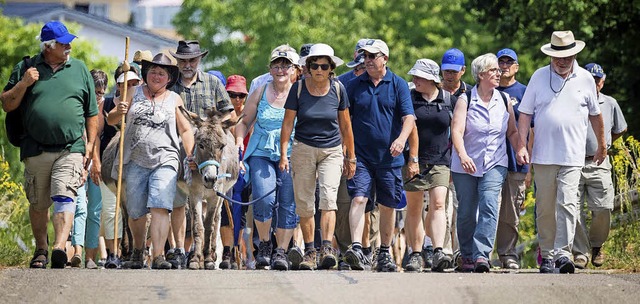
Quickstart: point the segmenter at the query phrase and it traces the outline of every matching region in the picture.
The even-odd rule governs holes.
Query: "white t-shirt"
[[[251,95],[255,89],[262,87],[264,84],[273,80],[273,78],[270,73],[265,73],[253,79],[250,84],[249,95]]]
[[[532,163],[536,164],[570,166],[583,166],[586,152],[585,146],[589,121],[589,115],[596,116],[600,114],[597,98],[595,83],[591,74],[580,66],[574,61],[572,72],[565,80],[553,71],[549,65],[539,69],[532,75],[526,91],[519,107],[519,112],[534,115],[535,123],[535,136],[532,154]],[[556,94],[553,90],[560,91]]]

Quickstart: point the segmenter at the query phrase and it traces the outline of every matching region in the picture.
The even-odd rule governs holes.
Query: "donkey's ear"
[[[189,120],[191,124],[199,128],[205,121],[196,114],[188,111],[182,106],[179,106],[179,109],[184,116]]]
[[[243,112],[239,117],[234,118],[230,118],[226,120],[224,120],[221,124],[223,128],[224,129],[226,130],[237,125],[242,119],[245,115]]]

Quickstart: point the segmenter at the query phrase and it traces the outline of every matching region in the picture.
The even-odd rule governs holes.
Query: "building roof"
[[[98,26],[108,32],[114,34],[121,33],[123,37],[128,36],[134,39],[150,43],[166,45],[172,47],[176,46],[178,41],[167,38],[142,29],[115,22],[103,17],[97,16],[66,8],[63,4],[39,3],[22,3],[10,2],[0,3],[0,7],[3,15],[22,18],[27,22],[32,22],[43,23],[52,20],[72,21],[84,25]]]

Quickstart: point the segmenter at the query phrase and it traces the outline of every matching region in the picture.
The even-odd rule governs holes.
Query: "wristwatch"
[[[410,157],[410,161],[414,163],[418,163],[419,162],[419,158],[417,157]]]

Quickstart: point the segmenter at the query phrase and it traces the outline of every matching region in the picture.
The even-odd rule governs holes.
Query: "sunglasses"
[[[365,59],[368,59],[373,60],[379,57],[385,56],[381,53],[377,53],[373,54],[369,53],[364,53],[363,55]]]
[[[311,63],[310,65],[310,69],[314,70],[318,70],[316,69],[320,68],[324,71],[326,71],[330,68],[330,64],[323,64]]]
[[[246,97],[248,95],[243,93],[228,92],[230,98],[233,99],[237,98],[241,98],[241,99]]]

